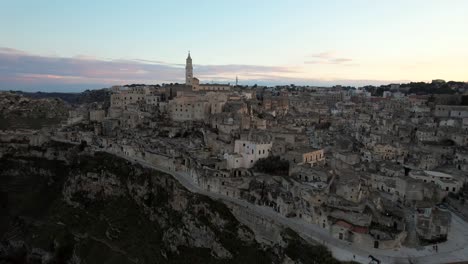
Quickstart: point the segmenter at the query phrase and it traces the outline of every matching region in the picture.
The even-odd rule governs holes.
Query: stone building
[[[434,112],[434,116],[439,117],[444,117],[459,118],[463,119],[464,118],[468,118],[468,106],[452,105],[436,105],[435,108]]]
[[[216,91],[218,92],[222,91],[226,92],[231,90],[231,85],[227,84],[200,84],[200,83],[199,79],[194,77],[193,70],[192,59],[189,51],[187,59],[186,57],[185,78],[185,85],[192,88],[190,89],[193,91]]]
[[[175,98],[168,103],[168,112],[171,119],[175,121],[205,121],[209,119],[210,111],[210,106],[209,102],[205,99],[199,96],[195,95],[186,95]]]
[[[151,88],[144,86],[126,87],[118,86],[112,87],[111,102],[110,106],[118,108],[125,108],[127,105],[134,104],[141,102],[144,102],[145,98],[145,94],[146,95],[150,93],[149,89]]]
[[[297,148],[293,150],[289,151],[284,155],[285,159],[293,163],[298,164],[308,164],[311,166],[315,166],[319,164],[323,164],[325,160],[324,151],[323,149],[316,149],[308,147],[304,147],[300,148]]]
[[[272,142],[265,141],[265,142],[249,140],[236,140],[234,147],[234,154],[226,154],[224,156],[227,161],[227,165],[228,169],[239,168],[251,168],[259,159],[268,157],[270,155],[272,146]]]
[[[364,198],[362,188],[362,184],[360,179],[360,175],[351,171],[338,171],[338,180],[335,181],[336,190],[336,194],[346,200],[354,203],[358,203]]]
[[[229,84],[199,84],[198,86],[194,86],[193,90],[196,91],[214,91],[218,92],[222,91],[223,92],[227,92],[231,90],[231,85]]]
[[[294,164],[289,166],[289,176],[296,179],[297,180],[303,182],[318,182],[327,183],[331,175],[325,171],[319,168],[318,169],[310,166],[307,164]]]
[[[189,52],[186,60],[185,77],[185,84],[188,86],[192,86],[193,76],[193,72],[192,59]]]
[[[409,176],[415,179],[422,181],[426,183],[430,183],[434,184],[439,188],[444,191],[448,193],[449,192],[455,193],[459,191],[463,186],[463,182],[456,178],[451,175],[445,173],[434,171],[409,171]]]
[[[89,120],[91,121],[102,122],[104,120],[105,116],[105,110],[91,110],[89,113]]]
[[[420,239],[429,242],[442,242],[447,240],[448,234],[450,229],[451,219],[451,213],[447,211],[428,205],[417,205],[416,216],[416,231]]]

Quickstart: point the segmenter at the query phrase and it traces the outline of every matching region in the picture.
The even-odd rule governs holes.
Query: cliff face
[[[0,92],[0,129],[24,128],[33,129],[39,129],[45,127],[55,126],[67,118],[70,107],[67,103],[59,99],[53,98],[33,99],[22,96],[21,94],[5,93]]]
[[[307,245],[292,232],[282,232],[282,240],[275,246],[265,245],[256,241],[252,230],[238,222],[226,206],[220,202],[189,192],[169,175],[145,168],[105,153],[85,153],[76,147],[52,143],[40,149],[11,149],[0,158],[0,235],[2,242],[0,246],[0,261],[27,263],[238,263],[280,263],[296,260],[303,262],[323,260],[319,263],[335,262],[324,248]]]

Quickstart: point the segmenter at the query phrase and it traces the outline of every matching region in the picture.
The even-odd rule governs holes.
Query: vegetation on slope
[[[146,169],[114,156],[104,153],[97,153],[93,156],[81,154],[76,156],[67,163],[38,158],[6,155],[0,158],[0,203],[2,210],[0,217],[0,235],[3,239],[0,248],[0,259],[8,262],[25,263],[32,262],[32,251],[40,249],[48,254],[52,259],[51,263],[64,263],[74,258],[80,259],[82,263],[261,263],[280,263],[286,255],[303,263],[336,263],[328,250],[307,244],[291,231],[285,235],[286,247],[262,245],[253,240],[239,237],[239,230],[253,238],[253,232],[238,222],[223,203],[189,192],[170,176],[159,172]],[[71,180],[80,177],[91,183],[93,179],[89,174],[98,175],[104,178],[114,174],[125,191],[122,195],[107,195],[99,192],[92,198],[86,188],[73,193],[71,198],[78,206],[73,206],[65,201],[63,191],[69,187]],[[232,258],[224,259],[215,257],[210,249],[183,243],[195,239],[188,229],[192,224],[194,228],[215,234],[213,239],[232,254]],[[178,234],[182,234],[181,243],[175,252],[169,248]],[[174,209],[174,203],[180,198],[188,203],[182,210]],[[69,150],[62,146],[56,146],[57,151],[79,151],[76,149]],[[22,241],[22,246],[12,246],[14,241]]]
[[[285,160],[283,160],[278,156],[270,156],[268,157],[259,159],[254,165],[253,170],[259,172],[276,175],[288,175],[289,167],[289,162]]]

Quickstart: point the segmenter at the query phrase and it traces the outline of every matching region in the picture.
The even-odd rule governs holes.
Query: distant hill
[[[73,104],[84,104],[96,102],[100,103],[104,103],[105,106],[110,104],[110,90],[106,88],[101,89],[93,90],[87,90],[83,92],[79,93],[65,93],[53,92],[49,93],[45,92],[35,92],[35,93],[19,91],[11,91],[22,95],[26,97],[38,99],[51,98],[58,98],[68,103]]]
[[[365,90],[369,92],[374,96],[382,96],[385,91],[399,91],[406,94],[428,95],[453,94],[462,93],[468,89],[468,83],[452,81],[446,82],[434,82],[430,83],[422,82],[414,82],[399,84],[397,88],[393,88],[392,85],[370,86],[364,86]]]

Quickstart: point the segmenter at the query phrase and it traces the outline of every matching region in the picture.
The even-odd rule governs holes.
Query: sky
[[[112,0],[91,1],[29,0],[0,0],[0,90],[53,91],[77,91],[133,83],[159,83],[184,82],[184,65],[189,49],[193,59],[195,76],[203,82],[234,83],[237,75],[241,84],[256,84],[269,85],[288,84],[330,86],[338,84],[360,86],[438,79],[468,81],[468,0],[398,0],[386,1],[364,0],[335,0],[325,1],[303,0],[212,0],[186,1],[178,0],[164,1],[144,0],[134,1]]]

